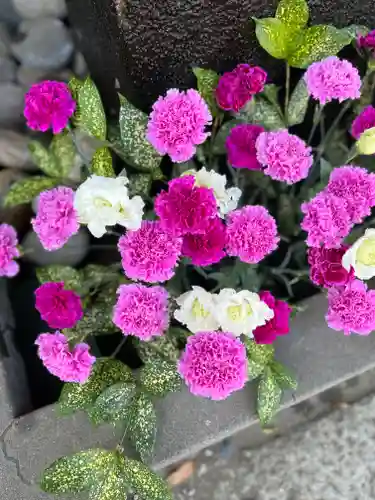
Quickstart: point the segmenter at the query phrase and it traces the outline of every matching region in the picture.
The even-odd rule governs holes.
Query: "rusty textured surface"
[[[277,0],[67,0],[70,18],[81,49],[87,59],[91,72],[105,94],[106,99],[115,95],[115,79],[119,81],[121,90],[138,105],[146,109],[153,100],[168,87],[187,87],[195,83],[190,68],[196,64],[223,71],[232,68],[237,62],[251,61],[260,63],[276,77],[281,66],[257,46],[250,16],[262,17],[273,14]],[[375,0],[309,0],[313,22],[331,22],[343,26],[351,23],[375,25]]]

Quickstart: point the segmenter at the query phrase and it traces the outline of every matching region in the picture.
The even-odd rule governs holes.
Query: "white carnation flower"
[[[375,229],[367,229],[364,235],[355,242],[345,253],[342,258],[342,265],[349,273],[351,266],[354,270],[354,273],[356,277],[362,280],[369,280],[375,276]]]
[[[258,294],[247,290],[237,292],[233,289],[226,288],[220,291],[215,300],[216,304],[215,313],[217,319],[223,331],[230,332],[237,336],[244,334],[251,336],[254,329],[265,324],[269,320],[273,318],[274,314],[273,310],[269,308],[267,304],[261,300]]]
[[[191,291],[185,293],[178,297],[175,302],[181,307],[174,312],[174,317],[188,328],[191,332],[195,333],[199,331],[215,331],[220,327],[215,317],[214,312],[215,305],[214,296],[199,286],[193,286]]]
[[[80,223],[87,224],[88,229],[95,237],[100,238],[106,233],[106,226],[112,226],[119,224],[129,229],[138,229],[141,224],[144,204],[142,199],[138,195],[130,200],[126,184],[130,181],[124,176],[113,178],[105,177],[93,175],[80,185],[76,192],[75,197],[74,206],[77,212]]]

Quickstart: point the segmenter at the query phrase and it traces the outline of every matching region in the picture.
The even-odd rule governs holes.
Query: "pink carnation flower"
[[[358,43],[359,47],[364,48],[370,50],[370,52],[375,52],[375,30],[371,30],[367,35],[358,37]]]
[[[243,388],[248,378],[247,369],[247,359],[245,346],[235,337],[232,334],[223,332],[199,332],[192,336],[188,337],[186,346],[183,354],[178,363],[178,371],[185,381],[188,386],[191,393],[195,395],[210,398],[214,400],[221,400],[226,398],[233,392]]]
[[[328,302],[329,306],[326,318],[329,327],[335,330],[344,331],[345,336],[351,333],[356,333],[360,335],[369,335],[375,328],[375,290],[367,290],[367,286],[362,282],[358,280],[354,280],[345,287],[331,288],[328,292]]]
[[[346,201],[346,209],[349,215],[351,222],[356,223],[360,223],[363,219],[371,214],[371,208],[375,206],[375,174],[369,174],[365,168],[349,165],[345,165],[332,171],[327,188],[327,192],[332,194]]]
[[[223,249],[224,249],[226,240],[226,231],[225,226],[220,218],[217,218],[212,220],[209,228],[206,233],[196,235],[188,234],[183,237],[182,255],[186,257],[190,257],[193,265],[200,266],[207,266],[219,262],[226,255]]]
[[[14,228],[8,224],[2,223],[4,224],[0,224],[0,277],[14,277],[19,271],[19,267],[18,263],[14,261],[14,259],[20,257],[20,253],[17,247],[18,243],[17,234]]]
[[[308,246],[317,247],[323,245],[327,248],[335,248],[339,246],[344,238],[348,235],[352,227],[351,220],[346,208],[346,202],[344,199],[337,197],[330,193],[323,191],[318,194],[311,200],[302,204],[301,209],[305,216],[300,227],[308,233],[306,241]]]
[[[140,230],[130,231],[119,239],[118,247],[121,255],[123,268],[127,277],[131,279],[136,279],[151,283],[167,281],[174,275],[174,269],[181,254],[182,238],[173,237],[161,227],[160,221],[153,221],[143,220]]]
[[[370,105],[365,107],[361,113],[356,117],[352,124],[351,134],[354,138],[358,140],[362,133],[367,129],[375,127],[375,108]]]
[[[357,99],[360,97],[361,79],[358,71],[348,60],[341,60],[335,56],[331,56],[319,62],[316,62],[310,65],[306,71],[304,78],[307,85],[307,89],[309,94],[323,105],[335,99],[341,102],[348,99]]]
[[[149,340],[154,336],[161,336],[167,328],[169,323],[168,306],[168,293],[164,288],[159,286],[149,287],[138,284],[132,284],[128,285],[122,285],[117,289],[118,299],[113,312],[113,323],[126,335],[132,335],[144,340]]]
[[[252,99],[253,95],[263,91],[265,83],[267,79],[267,74],[262,68],[255,66],[251,66],[247,64],[239,64],[233,71],[224,73],[220,78],[216,90],[216,99],[220,108],[230,111],[230,110],[238,112],[248,101]]]
[[[207,105],[197,90],[191,89],[184,91],[180,91],[176,89],[169,89],[165,97],[160,96],[153,106],[153,110],[150,115],[146,136],[148,140],[158,152],[162,155],[168,154],[174,162],[184,162],[190,159],[195,154],[197,145],[201,144],[205,141],[209,134],[205,131],[205,127],[211,123],[212,118]]]
[[[313,162],[312,151],[310,147],[307,147],[304,141],[295,135],[291,134],[286,130],[279,130],[272,132],[264,132],[260,134],[256,142],[257,159],[263,166],[267,167],[264,171],[265,174],[270,176],[272,179],[285,182],[288,184],[293,184],[307,177]]]
[[[82,384],[86,382],[90,375],[92,366],[97,358],[89,354],[89,346],[85,343],[78,344],[71,350],[69,346],[68,339],[57,330],[54,334],[46,333],[39,335],[35,343],[38,347],[38,355],[49,372],[59,378],[64,382],[74,382]]]
[[[228,215],[227,222],[227,235],[226,250],[229,256],[237,256],[244,262],[253,264],[259,262],[266,256],[275,250],[278,246],[279,238],[277,234],[277,228],[275,220],[263,206],[246,206],[240,209],[233,211]]]
[[[345,285],[354,279],[354,272],[353,268],[349,273],[342,265],[342,257],[349,247],[343,244],[341,247],[333,249],[328,249],[323,247],[311,248],[308,249],[308,262],[310,266],[310,278],[313,283],[318,286],[322,286],[328,288],[335,286],[343,286]]]
[[[289,333],[289,321],[292,310],[286,301],[277,300],[269,291],[263,291],[259,293],[260,299],[269,306],[269,307],[274,313],[273,318],[267,321],[265,325],[257,327],[253,332],[256,343],[261,344],[272,344],[276,339],[278,335],[285,335]]]
[[[168,191],[163,191],[156,197],[154,207],[156,214],[159,216],[162,227],[171,234],[178,236],[189,234],[204,234],[208,229],[213,219],[218,216],[217,202],[215,198],[213,189],[195,186],[195,178],[191,175],[187,175],[171,180],[168,184],[169,188]]]
[[[257,160],[255,143],[258,137],[264,130],[264,128],[258,125],[246,124],[240,124],[232,128],[226,140],[225,146],[227,151],[228,159],[231,166],[235,168],[245,168],[251,170],[260,170],[261,166]]]
[[[80,297],[73,290],[64,290],[64,282],[48,282],[43,284],[35,291],[36,301],[35,307],[39,312],[43,320],[52,328],[56,329],[73,328],[76,324],[83,316],[83,311]]]
[[[25,102],[24,115],[27,120],[27,126],[32,129],[44,132],[51,128],[54,134],[58,134],[67,126],[69,119],[73,114],[76,108],[76,104],[72,97],[68,86],[66,83],[54,81],[44,81],[39,83],[33,84],[25,96]]]
[[[51,251],[56,250],[64,246],[71,236],[77,233],[79,229],[78,217],[74,208],[74,191],[66,187],[59,187],[43,192],[39,195],[37,213],[35,218],[31,221],[35,232],[37,233],[43,247],[47,250]]]

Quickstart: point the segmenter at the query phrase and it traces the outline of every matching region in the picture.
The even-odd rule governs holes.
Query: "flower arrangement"
[[[186,385],[193,395],[222,401],[250,381],[258,380],[258,414],[262,425],[268,425],[279,406],[284,388],[296,389],[296,382],[288,370],[274,359],[274,340],[288,334],[290,318],[297,311],[295,287],[311,279],[312,285],[327,291],[328,305],[326,319],[330,328],[349,334],[367,335],[375,329],[375,293],[363,282],[375,276],[375,233],[370,216],[375,205],[375,173],[363,167],[375,152],[375,109],[372,105],[374,81],[375,33],[354,25],[341,30],[329,25],[307,26],[309,14],[305,0],[281,0],[274,18],[255,19],[257,41],[271,56],[287,61],[283,105],[279,100],[280,88],[269,81],[265,69],[245,63],[220,76],[210,69],[194,68],[198,89],[171,89],[157,99],[148,117],[120,95],[119,122],[108,124],[98,90],[91,79],[70,81],[69,85],[48,81],[32,86],[25,98],[25,115],[29,128],[40,131],[52,130],[54,136],[48,149],[33,140],[29,149],[43,174],[15,182],[5,200],[8,206],[29,202],[38,195],[36,215],[31,223],[43,247],[50,252],[60,248],[85,225],[94,239],[110,234],[118,235],[119,262],[108,266],[90,264],[78,270],[61,265],[37,269],[40,286],[35,292],[35,306],[51,331],[39,335],[36,341],[38,355],[48,371],[65,382],[58,405],[63,415],[83,409],[94,424],[112,422],[124,426],[123,437],[115,450],[91,449],[58,460],[45,471],[40,486],[49,493],[74,493],[89,489],[92,500],[124,498],[130,490],[145,500],[170,500],[168,485],[145,465],[155,444],[156,420],[153,400]],[[16,276],[22,251],[12,226],[0,224],[0,276]],[[121,333],[122,342],[110,357],[93,356],[90,339],[96,335]],[[118,358],[121,347],[131,342],[143,364],[136,374]],[[368,67],[363,75],[350,61],[338,58],[336,53],[351,43]],[[124,457],[123,439],[130,439],[141,460]],[[291,92],[291,68],[298,68],[299,80]],[[79,180],[71,177],[71,169],[80,165]],[[341,105],[333,121],[329,113]]]

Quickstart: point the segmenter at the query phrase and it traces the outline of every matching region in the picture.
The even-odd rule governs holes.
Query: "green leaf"
[[[167,483],[159,476],[150,470],[147,466],[140,462],[135,460],[132,460],[126,457],[121,457],[122,461],[122,469],[126,483],[143,499],[152,500],[173,500],[172,494],[168,487]]]
[[[218,115],[220,111],[217,105],[215,95],[215,90],[218,84],[219,76],[214,70],[201,68],[195,67],[197,68],[193,68],[193,72],[197,79],[198,89],[199,92],[207,104],[212,115],[214,118]]]
[[[129,409],[127,418],[129,422],[128,436],[131,442],[141,457],[142,461],[146,461],[152,454],[154,448],[156,437],[156,416],[153,404],[150,398],[143,393],[140,393],[133,401]]]
[[[128,415],[128,410],[132,400],[136,391],[136,386],[135,381],[130,380],[126,382],[119,382],[113,385],[112,385],[102,392],[95,402],[92,408],[89,409],[89,415],[92,421],[96,424],[103,422],[125,420]]]
[[[304,30],[296,43],[296,49],[288,56],[288,63],[293,67],[305,69],[312,63],[332,55],[336,55],[339,51],[351,42],[350,36],[346,33],[330,25],[315,25]]]
[[[281,389],[296,389],[298,384],[295,378],[289,371],[289,370],[280,363],[276,361],[273,361],[270,367],[272,371],[274,377],[277,383]]]
[[[272,344],[258,344],[254,341],[245,336],[243,340],[248,354],[251,359],[257,363],[262,363],[260,364],[266,365],[273,359],[274,355],[274,348]]]
[[[280,0],[276,12],[275,17],[284,23],[290,30],[295,31],[300,30],[305,27],[308,21],[309,17],[309,8],[305,0]]]
[[[279,102],[278,95],[281,87],[278,86],[274,84],[266,84],[262,93],[262,96],[266,97],[266,98],[278,111],[281,116],[282,116],[282,111]]]
[[[116,284],[119,283],[122,277],[117,271],[105,265],[92,264],[88,264],[82,271],[83,275],[83,279],[85,283],[87,289],[93,288],[95,289],[105,284],[112,283]],[[112,290],[110,294],[111,296],[111,300],[115,300],[116,290]],[[105,290],[103,298],[108,298],[108,294]]]
[[[298,125],[304,121],[308,106],[309,100],[309,96],[304,78],[302,77],[297,84],[292,93],[290,99],[287,112],[288,122],[288,126]]]
[[[232,128],[240,124],[243,124],[244,122],[238,119],[234,119],[226,122],[221,126],[216,135],[214,139],[213,146],[213,153],[216,155],[226,154],[225,142]]]
[[[331,173],[334,168],[332,164],[323,158],[321,158],[320,161],[320,181],[325,184],[327,184]]]
[[[262,425],[268,425],[279,408],[282,394],[282,390],[278,384],[276,378],[270,369],[266,369],[259,383],[258,389],[257,406],[257,410],[260,421]]]
[[[291,315],[290,317],[291,319],[295,317],[300,313],[305,311],[307,309],[307,305],[295,304],[290,305],[290,306],[292,309]]]
[[[89,76],[82,84],[74,81],[73,87],[77,97],[77,110],[74,116],[74,120],[75,126],[98,139],[105,140],[106,138],[106,118],[103,106],[99,92],[96,86]]]
[[[55,170],[48,172],[44,170],[46,174],[51,176],[58,177],[66,178],[71,171],[75,161],[76,155],[76,149],[71,136],[67,130],[61,133],[54,136],[51,142],[50,149],[50,153],[55,160],[56,164]]]
[[[237,118],[241,119],[246,122],[261,125],[269,130],[273,130],[285,128],[285,124],[281,115],[277,108],[260,95],[257,95],[245,106],[243,110],[236,114]]]
[[[248,364],[248,372],[249,380],[253,380],[257,378],[263,373],[265,369],[265,365],[262,363],[253,361],[253,360],[249,358],[247,362]]]
[[[353,24],[348,26],[347,27],[341,28],[341,32],[343,32],[349,36],[352,40],[356,40],[359,36],[365,36],[370,31],[369,28],[363,25],[357,25]]]
[[[300,207],[289,194],[281,193],[278,198],[277,203],[277,214],[278,226],[281,234],[288,236],[293,236],[299,229],[298,220]]]
[[[255,32],[259,43],[263,49],[267,51],[271,56],[277,59],[286,59],[288,55],[288,49],[290,41],[290,33],[285,24],[280,19],[272,18],[267,18],[259,19],[253,18],[256,24]]]
[[[127,382],[133,380],[133,376],[131,370],[120,361],[113,359],[100,359],[95,363],[90,377],[87,382],[83,384],[75,383],[66,383],[62,390],[59,401],[59,408],[62,414],[69,414],[79,410],[87,409],[91,407],[102,392],[108,387],[117,382]]]
[[[73,340],[75,341],[90,335],[101,335],[114,333],[118,331],[118,329],[112,321],[113,309],[115,303],[115,299],[111,297],[106,301],[97,299],[85,312],[83,317],[73,328],[63,331],[69,340]],[[105,289],[104,294],[108,293]]]
[[[64,288],[73,290],[80,294],[82,283],[82,277],[79,271],[73,268],[68,266],[56,265],[49,265],[51,266],[41,267],[36,269],[36,274],[38,279],[41,284],[48,282],[64,282]]]
[[[94,154],[91,163],[90,169],[92,173],[99,176],[110,177],[115,177],[115,173],[113,169],[112,162],[112,156],[108,147],[102,147],[97,150]]]
[[[137,347],[138,353],[141,359],[145,364],[159,358],[169,361],[178,361],[180,354],[177,344],[177,340],[167,336],[161,336],[147,342],[139,341],[134,340]]]
[[[33,162],[47,175],[52,177],[56,177],[60,176],[59,168],[57,162],[56,157],[51,154],[40,142],[36,141],[31,141],[28,146]]]
[[[134,174],[129,177],[129,185],[128,187],[130,196],[141,195],[149,195],[150,190],[151,186],[153,180],[151,175],[146,173],[137,173],[139,174]]]
[[[157,358],[149,362],[140,370],[140,382],[146,391],[153,395],[159,396],[163,396],[170,392],[174,392],[180,389],[181,385],[181,379],[177,371],[176,363],[171,362],[160,358]]]
[[[61,180],[57,178],[53,178],[42,176],[33,176],[18,181],[13,184],[12,185],[4,199],[4,206],[10,207],[31,202],[33,199],[43,191],[51,189],[57,185],[61,184]]]
[[[162,157],[156,151],[146,138],[146,130],[148,119],[147,115],[133,106],[125,97],[119,94],[120,104],[120,111],[119,120],[123,154],[129,164],[143,171],[150,171],[159,167]]]
[[[99,449],[90,449],[65,457],[59,459],[49,466],[43,473],[40,486],[43,491],[56,494],[71,493],[78,493],[88,488],[95,483],[99,476],[105,471],[116,464],[114,453],[110,451]]]
[[[70,91],[75,101],[79,100],[78,99],[78,93],[79,89],[83,86],[84,82],[84,81],[77,79],[79,78],[74,77],[72,78],[71,78],[68,84]]]

